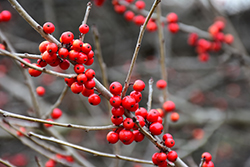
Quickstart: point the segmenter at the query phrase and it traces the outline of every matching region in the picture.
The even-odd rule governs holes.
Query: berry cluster
[[[202,166],[203,167],[214,167],[214,163],[210,160],[212,160],[212,157],[210,153],[206,152],[204,152],[201,157],[205,160],[205,161]]]
[[[73,163],[74,161],[73,157],[71,156],[65,156],[60,154],[56,154],[56,158],[61,160],[65,160],[69,163]],[[57,162],[52,159],[50,159],[46,162],[45,167],[55,167],[57,163]]]
[[[223,43],[230,44],[232,44],[234,37],[230,34],[224,34],[223,31],[225,27],[225,22],[222,20],[216,20],[208,29],[208,31],[211,36],[213,40],[211,41],[201,38],[199,39],[198,35],[196,33],[192,33],[189,35],[188,42],[189,45],[196,47],[196,53],[197,51],[199,61],[203,62],[207,62],[208,61],[210,56],[209,53],[210,52],[218,52],[221,50],[222,46]]]

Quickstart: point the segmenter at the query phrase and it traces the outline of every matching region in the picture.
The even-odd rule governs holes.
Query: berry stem
[[[200,161],[199,167],[202,167],[204,162],[205,162],[205,158],[201,158],[201,163]]]

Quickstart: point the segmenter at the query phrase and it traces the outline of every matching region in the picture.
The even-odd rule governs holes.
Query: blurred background
[[[228,0],[179,0],[161,0],[162,16],[174,11],[178,16],[181,23],[194,26],[207,32],[208,27],[213,24],[216,16],[224,16],[226,23],[225,33],[237,34],[236,39],[232,47],[236,49],[235,52],[225,47],[217,53],[211,53],[209,61],[204,63],[199,61],[194,47],[187,44],[189,33],[180,31],[176,34],[171,34],[164,25],[164,34],[166,53],[166,64],[168,75],[168,98],[176,103],[176,108],[180,115],[180,120],[174,123],[170,121],[169,131],[174,137],[176,144],[173,148],[189,166],[197,166],[200,162],[201,154],[206,151],[212,154],[215,166],[222,167],[250,167],[250,131],[249,126],[250,122],[249,83],[249,62],[242,58],[242,54],[248,59],[250,50],[250,24],[248,20],[250,13],[250,0],[244,0],[232,1]],[[126,77],[130,62],[134,51],[140,28],[131,22],[127,22],[122,15],[115,12],[111,1],[106,0],[101,7],[93,5],[88,20],[90,28],[95,25],[99,32],[103,59],[107,66],[108,82],[118,81],[123,84]],[[53,34],[58,40],[63,31],[70,31],[74,33],[76,39],[79,35],[78,28],[84,17],[87,1],[83,0],[66,1],[62,0],[38,0],[34,1],[20,0],[19,2],[28,13],[41,25],[48,21],[52,22],[57,27]],[[32,103],[24,80],[19,68],[13,62],[10,58],[0,56],[0,108],[8,111],[25,115],[32,112]],[[138,58],[132,76],[131,83],[137,79],[143,80],[146,84],[142,100],[139,104],[142,108],[147,106],[148,86],[148,79],[154,78],[152,108],[161,108],[162,100],[162,92],[156,88],[155,84],[161,77],[159,58],[159,41],[157,32],[150,32],[146,31],[144,35]],[[68,91],[65,98],[59,107],[64,113],[58,122],[71,123],[83,125],[107,125],[111,124],[107,103],[103,97],[101,104],[94,107],[89,104],[86,98]],[[0,27],[18,53],[26,53],[39,54],[38,46],[44,40],[11,6],[7,0],[0,0],[0,10],[9,10],[12,14],[11,20],[6,23],[0,23]],[[26,166],[31,167],[35,166],[35,155],[41,158],[43,165],[48,159],[34,151],[1,129],[0,134],[0,157],[8,160],[17,166]],[[67,128],[51,127],[60,132],[69,142],[103,152],[113,153],[115,147],[107,142],[106,137],[107,131],[92,131],[88,132]],[[45,110],[56,101],[65,84],[62,78],[58,78],[45,74],[33,79],[35,87],[43,85],[46,89],[45,97],[38,97],[41,109]],[[151,156],[158,150],[145,138],[141,143],[133,143],[127,146],[120,143],[116,144],[119,154],[147,160],[151,160]],[[78,152],[95,166],[113,166],[117,163],[112,159],[101,157],[96,157],[88,153]],[[119,161],[119,166],[147,167],[151,165],[146,165],[123,161]],[[102,81],[99,64],[96,60],[91,67],[96,71],[98,81]],[[95,50],[94,37],[91,31],[85,37],[84,41],[91,44]],[[152,0],[144,0],[146,4],[146,10],[149,10],[152,4]],[[67,73],[73,72],[71,68]],[[59,70],[57,67],[52,70]]]

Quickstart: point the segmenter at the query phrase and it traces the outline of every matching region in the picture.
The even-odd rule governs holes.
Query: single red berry
[[[68,55],[69,60],[76,61],[77,61],[77,60],[79,56],[79,54],[80,52],[73,50],[71,50]],[[80,64],[80,63],[79,62],[79,64]]]
[[[155,122],[151,124],[149,128],[150,132],[154,135],[160,135],[162,133],[163,129],[163,125],[162,124],[158,122]]]
[[[116,108],[114,107],[112,107],[111,111],[114,116],[122,116],[124,113],[124,108],[121,106],[120,106]]]
[[[158,122],[162,124],[163,122],[162,117],[160,116],[158,116],[157,122]]]
[[[88,66],[89,66],[93,64],[94,60],[94,58],[91,58],[87,60],[87,62],[83,63]]]
[[[146,6],[144,1],[142,0],[138,0],[135,4],[136,7],[138,7],[136,8],[140,10],[145,8],[145,6]]]
[[[216,38],[214,39],[221,42],[224,41],[224,33],[220,32],[216,34],[214,38]]]
[[[135,17],[134,15],[133,21],[136,25],[140,26],[144,24],[145,18],[144,16],[140,15],[136,15]]]
[[[135,112],[136,117],[138,115],[143,116],[141,117],[146,118],[148,113],[147,114],[147,110],[145,108],[142,107],[138,108]]]
[[[128,145],[132,143],[134,140],[134,135],[131,135],[133,136],[129,139],[131,140],[125,141],[121,140],[121,141],[124,145]],[[133,133],[132,132],[132,134],[133,134]]]
[[[164,103],[162,107],[166,112],[170,112],[174,110],[175,110],[175,103],[171,101],[168,101],[164,102]]]
[[[167,138],[165,141],[165,145],[170,148],[172,148],[175,144],[175,142],[173,138]]]
[[[90,81],[89,79],[86,83],[85,81],[85,84],[84,84],[87,89],[93,89],[95,86],[95,82],[92,78]]]
[[[122,101],[120,96],[115,96],[111,97],[109,101],[111,105],[112,106],[118,108],[116,107],[120,107]]]
[[[151,109],[148,113],[147,116],[147,120],[150,122],[157,122],[159,116],[160,116],[159,112],[155,109]]]
[[[201,167],[214,167],[214,163],[211,161],[203,163],[203,166]]]
[[[133,21],[134,16],[135,16],[134,12],[130,11],[126,11],[124,14],[124,18],[128,21]]]
[[[88,97],[93,94],[94,94],[94,89],[88,89],[83,85],[82,95],[86,97]]]
[[[129,96],[125,96],[122,100],[122,105],[125,109],[129,110],[135,106],[136,102],[136,101],[133,97]]]
[[[92,50],[91,49],[87,55],[88,59],[90,59],[94,57],[94,51]]]
[[[149,21],[146,27],[149,32],[153,32],[157,30],[157,25],[154,21],[150,21],[150,23]]]
[[[139,104],[137,103],[135,103],[135,105],[129,109],[129,111],[134,112],[139,108]]]
[[[50,64],[51,63],[55,62],[57,58],[57,57],[56,53],[52,53],[51,55],[48,51],[46,51],[42,53],[42,59],[45,61]]]
[[[67,44],[71,43],[73,41],[74,37],[73,33],[69,31],[62,33],[62,34],[60,38],[62,43]]]
[[[65,158],[68,162],[73,163],[74,162],[74,158],[71,156],[65,156]]]
[[[46,46],[48,47],[46,48],[48,53],[52,54],[57,52],[58,48],[58,46],[54,43],[50,43]]]
[[[158,162],[157,158],[159,154],[160,153],[154,153],[152,156],[152,162],[156,165],[158,165],[159,162]]]
[[[42,72],[31,68],[29,68],[28,71],[31,76],[36,77],[37,77],[42,74]],[[42,67],[40,66],[35,63],[32,64],[38,67]]]
[[[12,15],[11,12],[8,11],[8,10],[4,10],[0,13],[1,17],[1,20],[0,21],[8,22],[11,18]]]
[[[94,0],[94,4],[99,7],[102,6],[105,1],[106,0]]]
[[[202,53],[198,55],[198,60],[201,62],[207,62],[208,61],[210,56],[209,55],[208,53]]]
[[[197,41],[197,45],[201,47],[204,51],[208,51],[209,50],[211,46],[211,42],[208,41],[204,39],[200,39]]]
[[[45,67],[47,64],[47,62],[46,61],[42,59],[38,59],[37,62],[37,64],[41,66],[41,67]]]
[[[110,92],[114,95],[120,95],[122,91],[123,88],[121,84],[120,83],[115,81],[116,82],[113,82],[111,83],[109,88]]]
[[[200,156],[205,159],[206,162],[208,162],[212,160],[212,157],[210,153],[209,152],[205,152]]]
[[[172,162],[175,162],[178,157],[178,154],[174,151],[170,151],[167,155],[167,159]]]
[[[53,160],[52,159],[48,160],[45,164],[45,167],[55,167],[56,166],[56,162]]]
[[[79,52],[78,55],[76,62],[79,64],[85,64],[88,60],[88,56],[85,54],[81,52]]]
[[[69,53],[67,49],[65,48],[60,48],[58,51],[58,56],[65,59],[66,58],[68,57]]]
[[[62,70],[67,70],[69,68],[70,64],[68,60],[67,59],[63,59],[62,62],[61,60],[59,65]]]
[[[218,27],[219,31],[222,31],[225,27],[225,23],[223,21],[219,20],[215,22],[214,25]]]
[[[0,44],[0,49],[5,50],[6,49],[5,46],[6,45]],[[0,21],[1,21],[1,20],[0,19]]]
[[[79,52],[81,51],[83,46],[83,42],[81,40],[77,39],[75,40],[74,40],[72,45],[72,49]]]
[[[78,74],[77,77],[77,81],[79,84],[83,84],[87,82],[88,79],[87,78],[85,74],[81,73],[82,74]]]
[[[123,121],[123,117],[121,116],[116,116],[112,115],[111,118],[112,123],[116,125],[116,126],[120,125]]]
[[[88,79],[89,80],[93,79],[95,76],[95,71],[92,69],[87,69],[85,72],[85,74]]]
[[[163,141],[164,141],[170,138],[174,138],[173,137],[171,134],[167,133],[162,136]]]
[[[122,142],[126,142],[125,143],[129,141],[133,138],[134,138],[134,137],[133,133],[129,130],[124,129],[120,131],[119,134],[119,138]]]
[[[176,122],[178,121],[180,116],[179,115],[177,112],[172,112],[170,116],[171,121]]]
[[[117,143],[118,139],[119,141],[119,137],[118,133],[114,132],[115,131],[110,131],[107,135],[106,137],[109,143],[113,144]]]
[[[93,94],[89,96],[88,99],[89,103],[92,105],[98,105],[101,101],[100,95],[99,97],[97,94]]]
[[[89,26],[87,24],[83,24],[79,26],[79,29],[80,33],[85,34],[87,34],[89,31]]]
[[[132,129],[134,127],[134,123],[132,119],[130,118],[126,118],[123,122],[123,127],[128,130]]]
[[[28,58],[23,58],[24,61],[28,63],[32,63],[31,62]],[[22,68],[27,68],[27,66],[25,64],[21,63]],[[39,63],[36,64],[40,65],[42,67]],[[39,58],[38,60],[40,60]]]
[[[159,89],[163,89],[166,88],[167,84],[167,82],[165,80],[161,79],[162,80],[158,80],[156,83],[156,87]]]
[[[217,52],[221,50],[221,42],[217,41],[213,42],[211,44],[210,50],[213,51]]]
[[[165,153],[162,152],[158,154],[157,158],[158,164],[160,164],[164,162],[165,160],[166,162],[167,156]]]
[[[52,124],[48,124],[44,123],[44,126],[48,128],[48,127],[52,127],[53,125]],[[53,121],[53,119],[46,119],[46,121]]]
[[[126,6],[122,5],[118,5],[120,4],[114,6],[115,13],[116,12],[119,14],[123,14],[126,10]]]
[[[167,15],[167,19],[168,23],[176,23],[178,20],[178,15],[175,13],[170,13]]]
[[[219,32],[219,28],[217,26],[213,25],[211,25],[208,29],[208,31],[213,37]]]
[[[44,41],[40,43],[39,46],[39,51],[42,53],[46,51],[47,47],[47,45],[51,42],[45,41]]]
[[[144,138],[144,133],[143,135],[140,131],[139,133],[139,130],[135,130],[133,131],[134,137],[134,141],[139,142],[141,142]]]
[[[145,86],[145,83],[141,80],[136,80],[133,85],[133,89],[136,91],[140,92],[144,90]]]
[[[71,86],[75,81],[76,83],[76,78],[64,78],[65,83],[70,87],[71,87]]]
[[[72,83],[71,87],[71,91],[76,94],[77,94],[81,93],[83,89],[83,85],[78,84],[78,82],[73,82],[75,83]]]
[[[159,167],[168,167],[168,163],[169,162],[166,161],[162,162],[162,163],[157,166]]]
[[[45,88],[41,86],[40,86],[36,88],[36,91],[39,96],[43,96],[45,93]]]
[[[224,37],[224,42],[228,44],[232,44],[234,40],[234,39],[233,35],[229,34],[226,34]]]
[[[74,66],[74,70],[77,74],[81,74],[84,73],[85,69],[85,67],[81,64],[77,64]]]
[[[130,3],[134,2],[134,0],[126,0],[126,2]]]
[[[51,63],[49,63],[50,66],[55,67],[59,65],[61,61],[58,57],[55,59],[56,60]]]
[[[53,119],[57,119],[61,117],[62,113],[62,112],[59,108],[55,108],[55,110],[54,108],[51,114],[51,116]]]
[[[195,46],[197,44],[198,36],[196,33],[190,33],[188,39],[188,44],[191,46]]]
[[[50,22],[45,22],[47,23],[44,23],[43,27],[43,31],[48,34],[52,34],[55,30],[55,28],[54,24]]]
[[[130,94],[130,96],[134,98],[136,101],[136,103],[139,103],[141,101],[142,97],[142,96],[141,92],[136,91],[132,91]]]
[[[25,133],[26,131],[25,127],[20,127],[18,132],[17,130],[16,132],[19,137],[22,137],[23,135],[23,133]],[[22,132],[23,132],[22,134],[21,132]]]
[[[175,34],[176,33],[179,31],[179,25],[176,23],[169,23],[168,25],[168,29],[170,32]]]
[[[92,50],[92,46],[88,43],[84,43],[82,47],[82,52],[86,54],[87,54]]]

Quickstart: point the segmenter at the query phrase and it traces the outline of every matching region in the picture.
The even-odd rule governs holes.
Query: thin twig
[[[36,156],[35,155],[35,160],[37,164],[38,167],[42,167],[42,165],[40,159]]]
[[[84,18],[82,22],[82,24],[86,24],[87,22],[88,17],[91,9],[92,4],[93,3],[89,2],[87,3],[87,7]],[[80,40],[83,41],[84,40],[85,34],[81,34],[80,36]]]
[[[28,14],[16,0],[9,0],[9,1],[14,9],[31,25],[39,34],[48,41],[54,43],[59,47],[61,47],[61,43],[55,38],[51,35],[44,32],[42,27]]]
[[[16,167],[13,165],[9,162],[0,158],[0,163],[3,164],[8,167]]]
[[[28,53],[15,53],[18,57],[22,58],[35,59],[40,59],[43,57],[41,55],[37,55]]]
[[[201,163],[200,161],[199,167],[202,167],[204,162],[205,162],[205,159],[203,158],[201,158]]]
[[[59,97],[52,107],[51,107],[50,111],[49,109],[48,112],[41,118],[45,119],[48,118],[51,113],[52,113],[54,109],[58,107],[62,102],[62,101],[64,98],[69,88],[68,85],[65,84],[64,88]]]
[[[149,91],[148,96],[147,109],[148,113],[151,109],[152,100],[153,88],[153,82],[154,82],[152,78],[150,78],[149,83]]]
[[[50,121],[45,120],[41,119],[35,118],[30,117],[17,114],[11,113],[7,111],[0,109],[0,113],[5,117],[10,117],[20,119],[26,120],[34,122],[37,122],[45,124],[49,124],[57,126],[65,127],[70,128],[81,129],[87,131],[103,130],[107,130],[115,128],[117,128],[118,127],[113,125],[101,126],[86,126],[71,124],[65,123],[61,123]]]
[[[129,157],[120,155],[116,155],[102,152],[97,151],[87,148],[83,147],[73,144],[60,140],[56,139],[53,137],[48,137],[40,135],[37,134],[33,132],[29,132],[29,135],[41,139],[39,140],[44,140],[49,141],[63,145],[86,152],[90,153],[96,156],[101,156],[111,158],[117,158],[123,160],[139,163],[149,164],[153,164],[152,161],[143,160]]]
[[[132,59],[127,76],[125,80],[125,81],[122,93],[122,98],[124,97],[129,86],[130,79],[132,74],[133,69],[138,55],[141,44],[145,30],[146,30],[146,26],[154,11],[157,6],[160,2],[162,0],[155,0],[144,22],[144,23],[140,28],[140,30],[138,38],[135,49],[133,55]]]

